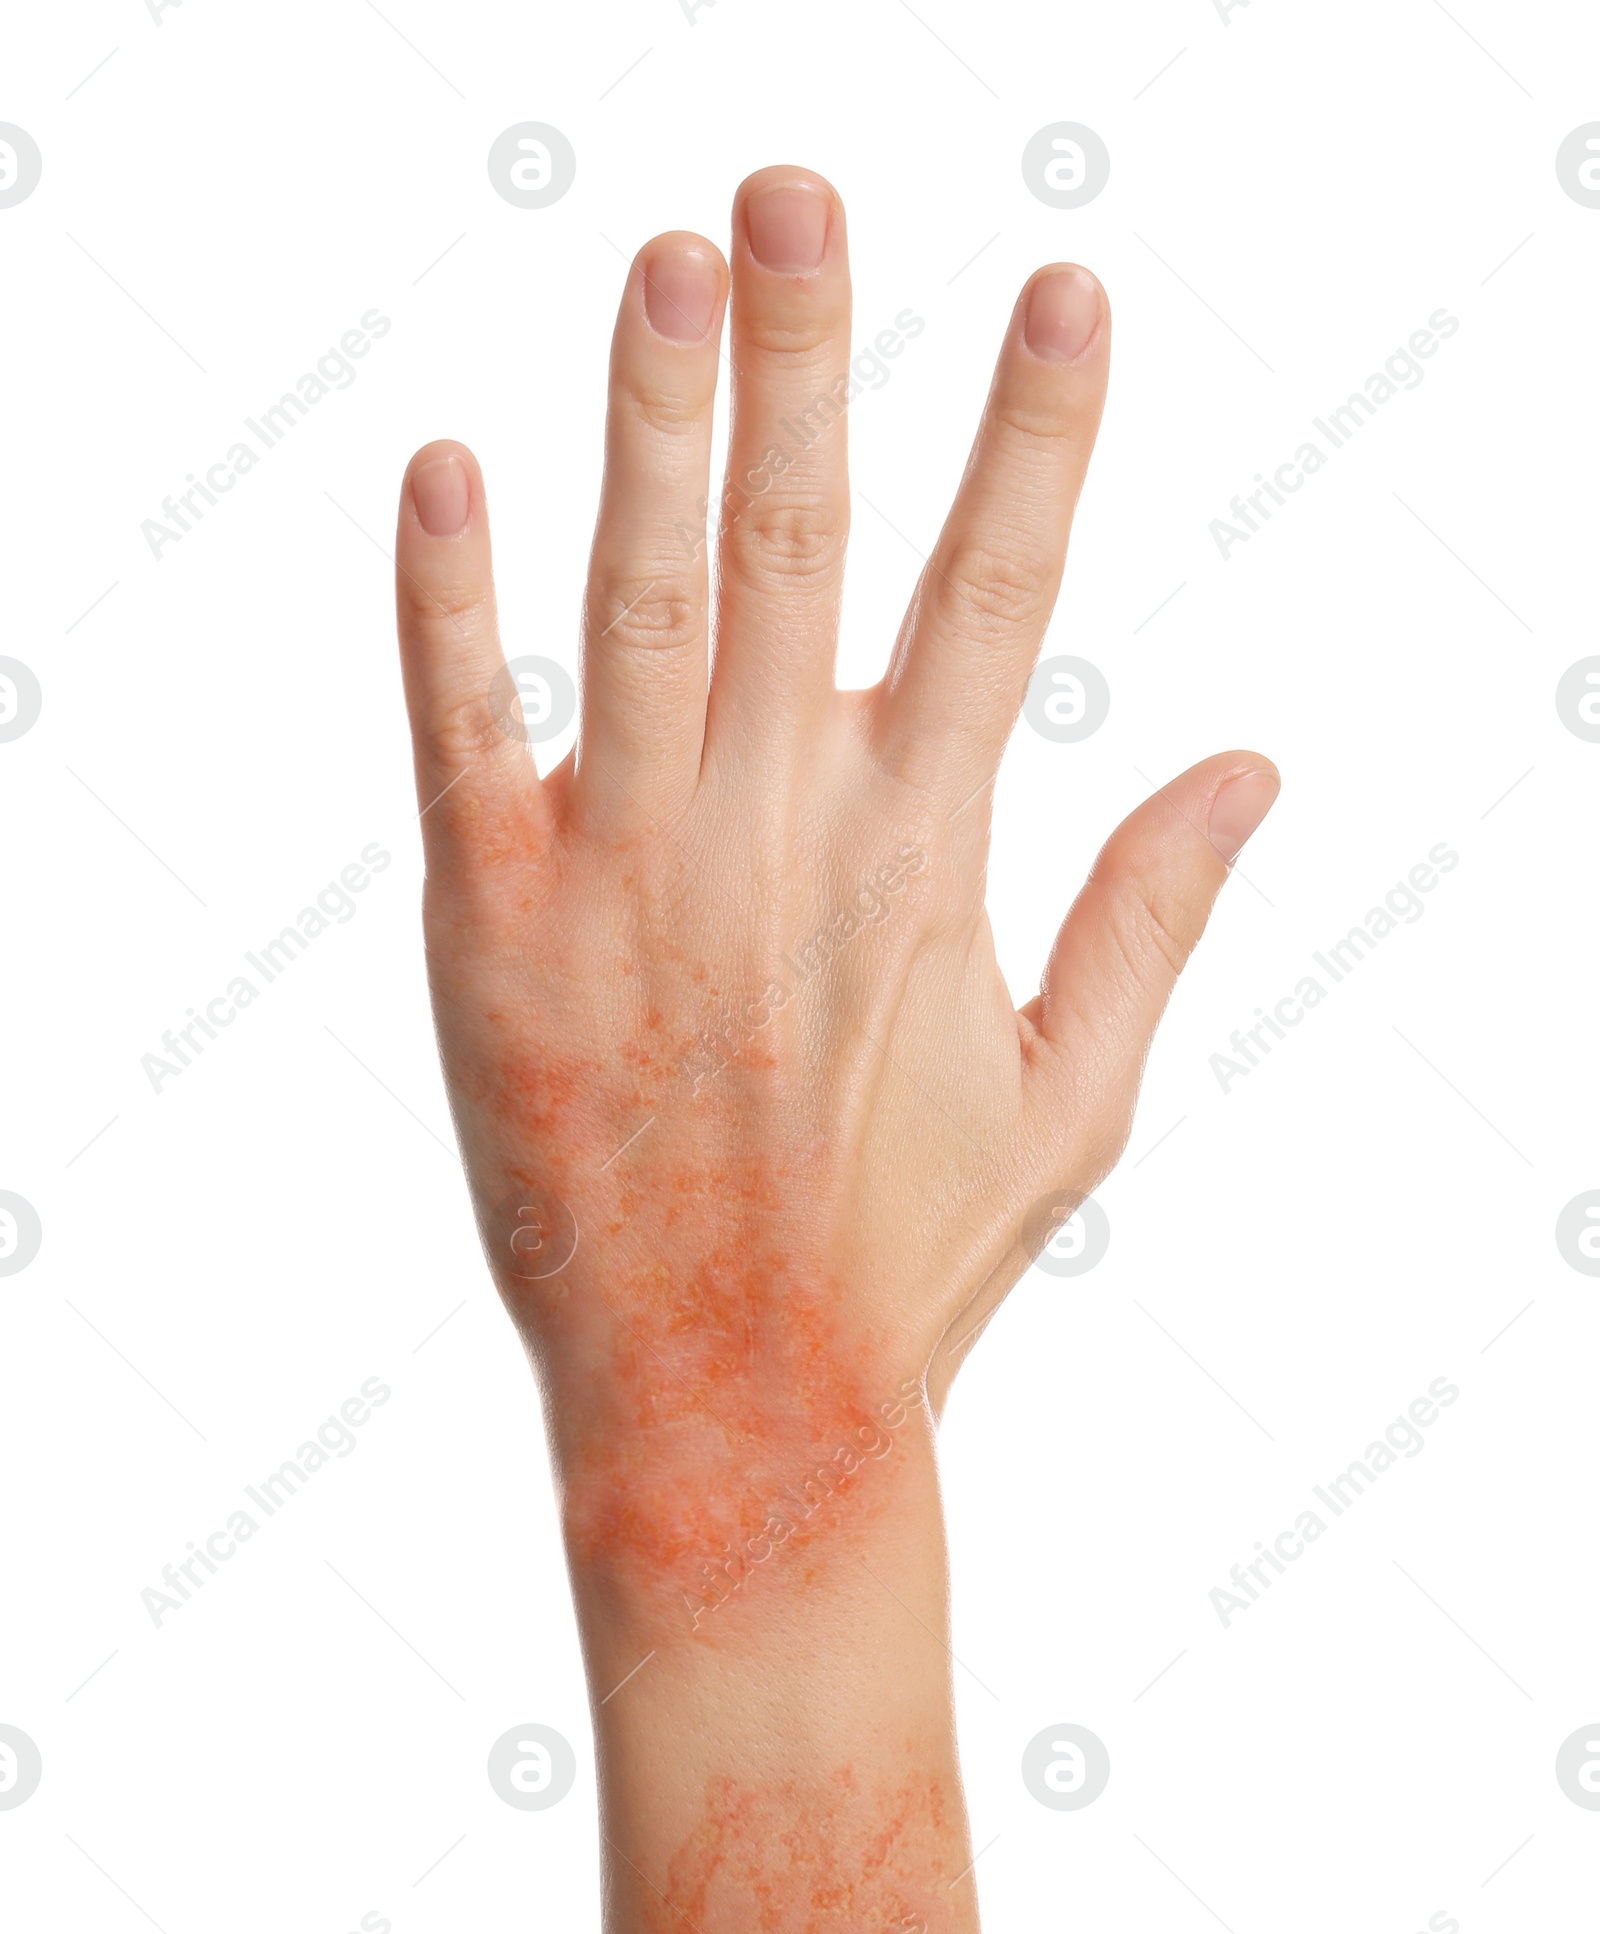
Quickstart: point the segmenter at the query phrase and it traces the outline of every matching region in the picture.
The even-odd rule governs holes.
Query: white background
[[[531,1382],[480,1261],[435,1062],[418,943],[419,868],[386,555],[402,464],[430,436],[471,441],[490,481],[507,647],[570,663],[598,466],[606,342],[627,255],[668,226],[723,238],[737,180],[774,160],[826,171],[849,203],[861,344],[911,306],[928,326],[851,413],[857,508],[841,676],[871,682],[957,475],[1016,287],[1043,260],[1081,259],[1106,281],[1118,318],[1111,399],[1047,650],[1090,657],[1112,685],[1109,723],[1077,747],[1018,732],[998,792],[991,907],[1019,1001],[1101,837],[1147,788],[1215,748],[1258,746],[1286,777],[1163,1027],[1126,1164],[1103,1188],[1111,1252],[1081,1279],[1029,1275],[960,1381],[945,1430],[963,1748],[985,1911],[992,1927],[1413,1933],[1445,1909],[1468,1931],[1590,1926],[1600,1822],[1556,1785],[1556,1747],[1597,1716],[1594,1386],[1600,1287],[1557,1253],[1556,1214],[1600,1178],[1594,1128],[1594,814],[1600,750],[1562,727],[1554,685],[1594,643],[1595,323],[1600,215],[1561,192],[1556,146],[1600,111],[1600,21],[1578,8],[1428,0],[964,7],[945,0],[566,7],[296,0],[272,8],[88,0],[12,12],[0,36],[0,112],[42,148],[42,186],[1,218],[6,652],[38,673],[44,715],[0,754],[9,919],[1,1183],[39,1208],[43,1250],[0,1286],[5,1497],[0,1718],[39,1743],[44,1783],[0,1824],[10,1924],[31,1930],[322,1930],[594,1927],[596,1852],[588,1723]],[[139,1061],[374,839],[394,856],[358,905],[183,1075],[154,1094]],[[157,563],[139,526],[373,306],[394,326],[337,391]],[[1400,1465],[1226,1630],[1207,1597],[1440,1375],[1462,1394]],[[394,1393],[334,1463],[158,1630],[139,1599],[369,1376]],[[1224,1094],[1207,1062],[1442,840],[1460,865],[1267,1061]],[[1441,306],[1460,330],[1284,510],[1224,562],[1207,529]],[[574,1742],[579,1783],[551,1812],[512,1812],[484,1777],[490,1742],[533,1719]],[[578,152],[576,186],[549,210],[511,208],[487,180],[490,141],[529,118],[556,124]],[[1024,142],[1056,120],[1087,122],[1110,147],[1110,186],[1081,211],[1046,208],[1021,177]],[[1020,1781],[1024,1744],[1067,1720],[1107,1742],[1112,1783],[1089,1810],[1047,1812]]]

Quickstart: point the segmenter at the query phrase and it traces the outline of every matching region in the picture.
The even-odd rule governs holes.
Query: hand
[[[961,1814],[939,1656],[905,1615],[938,1634],[946,1617],[931,1417],[975,1334],[1050,1231],[1104,1175],[1124,1146],[1152,1032],[1236,853],[1273,802],[1278,777],[1257,754],[1221,753],[1175,779],[1115,831],[1061,928],[1038,994],[1017,1010],[998,969],[983,900],[991,784],[1049,619],[1106,389],[1111,321],[1104,291],[1082,268],[1040,270],[1020,295],[957,497],[876,689],[837,692],[833,665],[849,509],[845,450],[850,324],[844,213],[826,182],[777,167],[744,183],[733,216],[732,416],[713,617],[703,533],[714,389],[730,271],[711,242],[685,233],[656,238],[631,266],[614,335],[605,476],[584,615],[582,724],[576,752],[542,781],[504,708],[483,479],[461,445],[433,443],[414,458],[402,493],[398,543],[400,627],[427,858],[426,943],[443,1061],[490,1266],[539,1370],[601,1730],[616,1929],[694,1924],[702,1931],[770,1927],[973,1926]],[[651,1662],[612,1701],[606,1691],[648,1650]],[[832,1910],[801,1896],[823,1873]]]

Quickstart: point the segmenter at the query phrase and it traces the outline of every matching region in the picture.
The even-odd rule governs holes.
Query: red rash
[[[664,1897],[657,1896],[640,1924],[652,1934],[682,1934],[686,1928],[739,1928],[753,1934],[939,1934],[956,1924],[947,1888],[943,1902],[928,1877],[944,1872],[962,1832],[958,1807],[953,1819],[941,1780],[923,1775],[865,1794],[847,1764],[818,1787],[787,1780],[752,1786],[722,1776],[707,1783],[702,1821],[671,1862]]]
[[[508,1194],[486,1220],[503,1219],[518,1190],[558,1197],[577,1223],[577,1249],[565,1269],[543,1281],[515,1281],[515,1267],[496,1272],[538,1355],[560,1365],[554,1388],[583,1387],[586,1413],[579,1423],[553,1410],[573,1559],[651,1586],[665,1617],[692,1633],[731,1599],[781,1576],[804,1579],[803,1562],[820,1539],[866,1524],[897,1444],[923,1394],[865,1325],[854,1325],[826,1232],[834,1161],[825,1140],[802,1141],[805,1110],[773,1102],[772,1055],[756,1039],[707,1076],[702,1042],[672,1053],[653,1011],[638,1035],[603,1056],[550,1058],[497,1069],[488,1098],[508,1152]],[[507,1228],[486,1227],[491,1254],[506,1262]],[[779,1153],[745,1153],[752,1140]]]

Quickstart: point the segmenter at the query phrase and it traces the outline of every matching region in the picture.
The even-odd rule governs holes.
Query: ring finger
[[[697,781],[705,723],[708,605],[704,518],[718,347],[726,290],[726,266],[713,244],[693,234],[661,235],[639,253],[625,287],[613,342],[604,482],[592,553],[584,620],[584,713],[575,787],[579,807],[615,819],[642,811],[651,819],[681,803]]]

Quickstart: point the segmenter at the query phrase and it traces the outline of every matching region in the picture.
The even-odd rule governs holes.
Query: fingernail
[[[467,473],[460,459],[452,455],[428,461],[417,469],[412,478],[412,495],[418,519],[425,531],[436,536],[458,535],[466,523],[469,509],[470,495]]]
[[[1088,344],[1101,318],[1100,287],[1092,277],[1077,268],[1066,268],[1046,274],[1035,281],[1029,294],[1025,319],[1025,341],[1033,353],[1046,360],[1068,362],[1075,360]]]
[[[749,246],[755,259],[768,269],[791,273],[814,271],[822,264],[828,234],[829,208],[825,196],[812,189],[783,186],[755,195],[745,205],[745,223]]]
[[[647,264],[645,282],[645,311],[653,331],[677,344],[703,341],[709,336],[720,292],[719,280],[713,260],[703,251],[679,247],[662,251]]]
[[[1226,863],[1231,865],[1244,845],[1265,818],[1280,791],[1280,779],[1274,771],[1256,770],[1231,778],[1221,786],[1212,801],[1207,830],[1210,841]]]

